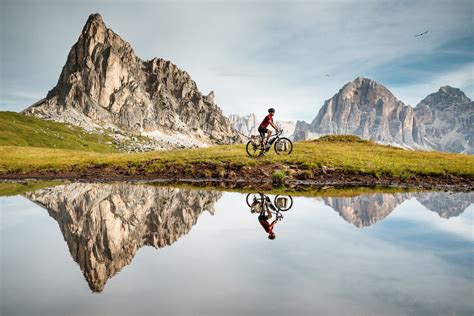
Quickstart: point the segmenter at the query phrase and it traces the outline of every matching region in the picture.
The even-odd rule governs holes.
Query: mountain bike
[[[271,199],[266,195],[262,193],[249,193],[246,197],[246,204],[250,207],[252,212],[256,212],[260,213],[268,209],[271,213],[275,214],[277,219],[282,219],[283,215],[279,212],[285,212],[292,208],[293,204],[293,200],[291,196],[280,195],[276,195],[272,203]]]
[[[264,140],[266,136],[254,135],[250,137],[250,139],[246,145],[246,150],[247,154],[251,157],[259,157],[263,155],[270,150],[273,145],[275,152],[279,155],[288,155],[292,153],[293,147],[291,140],[285,137],[280,137],[283,132],[283,129],[278,129],[274,135],[268,140],[268,145],[264,145]]]

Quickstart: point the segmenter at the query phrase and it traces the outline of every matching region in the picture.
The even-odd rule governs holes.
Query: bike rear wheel
[[[249,207],[251,207],[254,202],[256,201],[260,203],[263,202],[263,198],[261,194],[259,193],[248,193],[248,195],[246,197],[246,202]]]
[[[282,137],[275,142],[274,147],[275,152],[279,155],[290,155],[293,149],[293,145],[290,139],[286,138],[287,137]]]
[[[246,148],[246,150],[247,154],[251,157],[258,157],[262,155],[263,151],[262,145],[252,140],[251,140],[247,143]]]

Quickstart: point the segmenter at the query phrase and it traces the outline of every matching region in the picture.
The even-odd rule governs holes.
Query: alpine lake
[[[361,191],[357,193],[332,191],[322,194],[235,192],[203,188],[143,183],[80,183],[70,182],[0,197],[1,315],[474,315],[474,192],[414,191]],[[273,224],[274,240],[270,240],[259,219],[260,212],[273,215],[267,221]]]

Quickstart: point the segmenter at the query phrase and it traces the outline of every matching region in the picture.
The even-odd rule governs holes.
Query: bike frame
[[[258,192],[259,197],[254,196],[253,198],[253,202],[257,202],[262,205],[262,210],[260,214],[263,214],[268,211],[276,216],[277,219],[282,219],[283,215],[281,214],[282,210],[281,210],[276,206],[275,206],[271,200],[267,200],[267,196],[265,194],[259,193]]]
[[[282,136],[283,131],[282,129],[278,129],[276,133],[269,138],[268,142],[271,142],[272,144],[272,145],[279,139],[280,139],[281,134]],[[261,136],[261,139],[262,143],[265,138],[265,136]]]

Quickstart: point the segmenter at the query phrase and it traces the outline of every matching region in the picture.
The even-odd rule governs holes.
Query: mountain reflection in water
[[[158,248],[173,244],[182,236],[187,234],[196,223],[200,215],[205,211],[214,214],[214,206],[223,194],[216,191],[159,187],[142,184],[97,184],[73,183],[34,191],[23,196],[48,210],[49,215],[57,221],[73,258],[79,265],[92,291],[101,293],[107,281],[125,266],[130,264],[138,249],[146,245]],[[408,199],[415,198],[428,209],[437,213],[442,217],[447,218],[461,214],[474,200],[474,193],[467,193],[428,192],[426,193],[382,193],[368,194],[352,197],[323,197],[324,203],[334,209],[345,220],[360,228],[372,225],[387,217],[396,207]],[[287,213],[297,212],[298,206],[295,202],[294,210]],[[242,203],[245,203],[243,194]],[[244,213],[243,216],[252,216]]]
[[[378,222],[386,217],[399,205],[405,201],[414,198],[429,210],[438,213],[440,217],[447,218],[454,217],[459,215],[474,202],[474,192],[467,193],[463,192],[454,193],[450,192],[425,192],[415,193],[405,192],[403,193],[382,193],[368,194],[352,197],[327,197],[323,198],[325,204],[329,206],[339,213],[346,221],[353,224],[359,228],[370,226]]]
[[[107,280],[131,262],[137,250],[146,245],[160,248],[172,244],[182,236],[188,233],[204,210],[214,213],[214,203],[221,197],[221,193],[202,190],[195,190],[124,184],[92,184],[74,183],[40,190],[24,195],[29,199],[47,209],[50,216],[57,220],[72,257],[79,265],[92,291],[101,293]]]

